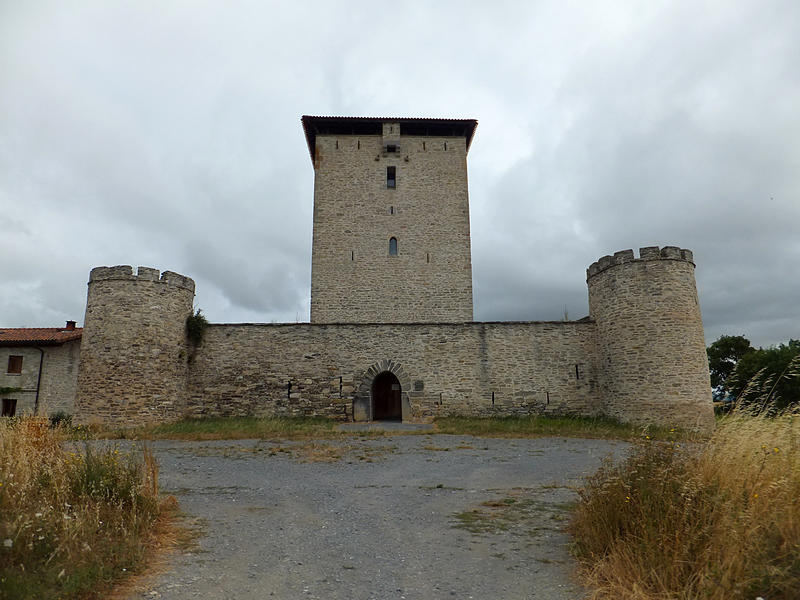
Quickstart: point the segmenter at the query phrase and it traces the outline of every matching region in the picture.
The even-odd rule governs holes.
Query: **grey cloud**
[[[392,14],[393,31],[404,31],[401,44],[380,25],[386,12],[370,3],[263,6],[246,3],[139,6],[86,1],[78,5],[18,3],[0,8],[0,210],[9,233],[0,240],[0,325],[53,325],[82,311],[88,269],[99,264],[140,264],[182,272],[198,281],[197,303],[216,321],[307,319],[308,312],[313,174],[299,122],[301,113],[388,114],[479,118],[480,124],[469,158],[476,319],[556,319],[587,314],[584,269],[601,255],[631,247],[670,243],[693,249],[707,337],[740,332],[762,345],[800,336],[800,290],[796,273],[800,250],[800,124],[795,113],[800,100],[800,6],[793,2],[676,2],[631,6],[614,2],[576,8],[557,2],[481,4],[414,4]]]

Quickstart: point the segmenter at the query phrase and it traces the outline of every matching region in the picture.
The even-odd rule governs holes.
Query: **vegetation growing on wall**
[[[198,308],[195,312],[187,317],[186,324],[186,329],[187,337],[191,345],[196,348],[201,344],[204,338],[205,332],[208,326],[208,321],[202,313],[201,309]]]

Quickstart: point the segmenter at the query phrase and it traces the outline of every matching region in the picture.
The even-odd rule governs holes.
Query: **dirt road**
[[[574,565],[568,553],[569,538],[562,530],[580,478],[596,469],[604,455],[625,449],[622,443],[599,440],[559,439],[491,439],[438,435],[411,435],[312,442],[247,441],[225,442],[158,442],[153,445],[161,467],[161,489],[176,496],[186,514],[200,519],[204,532],[197,551],[173,558],[170,569],[131,600],[159,598],[174,599],[411,599],[427,600],[445,598],[575,600],[584,594],[571,577]]]

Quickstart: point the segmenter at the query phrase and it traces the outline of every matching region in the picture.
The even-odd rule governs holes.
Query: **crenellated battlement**
[[[120,265],[111,267],[103,266],[93,268],[90,273],[89,283],[100,281],[109,280],[149,281],[158,282],[187,290],[194,293],[195,289],[195,284],[192,279],[171,271],[164,271],[162,274],[158,269],[147,267],[139,266],[135,276],[133,272],[133,268],[129,265]]]
[[[586,272],[587,280],[592,277],[614,266],[627,263],[657,260],[673,260],[689,262],[694,265],[692,250],[682,249],[676,246],[664,246],[662,249],[657,246],[650,247],[644,247],[639,249],[639,258],[636,258],[632,249],[615,252],[613,256],[609,255],[603,256],[597,261],[590,265]]]

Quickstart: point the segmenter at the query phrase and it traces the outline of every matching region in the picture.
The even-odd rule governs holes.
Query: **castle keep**
[[[691,251],[669,246],[626,250],[600,259],[587,270],[590,316],[575,322],[473,322],[470,240],[466,158],[477,122],[469,120],[328,117],[303,117],[302,121],[315,173],[310,324],[210,324],[199,346],[189,343],[184,326],[193,309],[194,282],[185,276],[141,267],[97,267],[90,274],[75,410],[79,420],[133,425],[192,416],[275,415],[322,415],[341,420],[401,419],[415,422],[442,415],[498,415],[548,413],[613,416],[625,421],[705,428],[714,426],[709,378]]]

